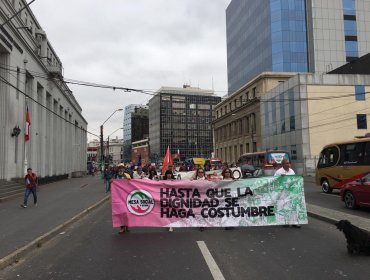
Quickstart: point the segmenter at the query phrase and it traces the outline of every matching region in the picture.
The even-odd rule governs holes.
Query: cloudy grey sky
[[[180,87],[185,83],[205,89],[214,89],[217,95],[223,96],[227,89],[226,34],[225,11],[231,0],[72,0],[37,0],[30,6],[40,24],[45,31],[53,47],[63,64],[65,78],[83,81],[131,88],[157,90],[162,86],[173,86]],[[151,96],[140,93],[117,91],[69,85],[83,110],[83,115],[88,122],[88,131],[99,134],[99,127],[110,115],[115,110],[130,104],[146,104]],[[104,133],[106,137],[115,130],[122,127],[123,111],[116,113],[104,126]],[[122,130],[111,135],[122,137]],[[88,136],[89,140],[97,137]]]

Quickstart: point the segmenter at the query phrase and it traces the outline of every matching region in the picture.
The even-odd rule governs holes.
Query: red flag
[[[163,176],[166,170],[168,165],[173,165],[172,156],[170,150],[170,149],[168,146],[166,153],[166,154],[163,160],[162,173]]]
[[[25,141],[29,141],[30,137],[30,127],[31,123],[30,116],[28,108],[28,107],[27,105],[26,118],[25,134]]]

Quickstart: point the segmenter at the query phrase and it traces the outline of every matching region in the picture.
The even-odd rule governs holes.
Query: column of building
[[[1,91],[0,98],[0,124],[3,132],[9,131],[8,118],[8,111],[9,105],[8,107],[9,91],[9,86],[4,83],[2,79],[8,80],[8,74],[5,69],[0,69],[0,93]],[[7,140],[9,137],[7,133],[0,133],[0,179],[6,179],[7,154],[8,154],[7,149]],[[0,63],[3,65],[7,65],[7,61],[9,55],[1,52],[0,57]]]

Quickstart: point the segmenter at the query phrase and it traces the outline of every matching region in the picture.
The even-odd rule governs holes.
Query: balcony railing
[[[49,72],[51,74],[59,76],[63,76],[62,66],[58,65],[60,66],[52,65],[46,65],[47,69]]]

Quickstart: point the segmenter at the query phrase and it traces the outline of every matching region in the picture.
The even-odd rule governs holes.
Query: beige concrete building
[[[214,148],[215,156],[221,158],[225,161],[230,163],[238,160],[239,156],[244,153],[257,151],[261,151],[262,147],[260,111],[260,104],[259,99],[268,91],[287,80],[295,75],[295,73],[282,73],[264,72],[259,75],[233,94],[227,97],[215,107],[215,118],[213,122],[214,142]]]
[[[336,74],[299,74],[265,94],[260,103],[262,135],[262,149],[281,149],[289,151],[291,155],[293,166],[299,174],[313,174],[320,151],[325,145],[336,142],[352,140],[357,136],[363,136],[369,131],[367,121],[370,111],[370,101],[367,93],[370,91],[370,75]]]

